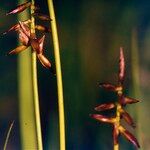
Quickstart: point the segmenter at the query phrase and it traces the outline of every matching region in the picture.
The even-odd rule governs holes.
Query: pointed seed
[[[106,104],[102,104],[96,107],[95,108],[96,111],[102,111],[112,109],[116,106],[114,105],[116,104],[110,103]]]
[[[15,54],[17,54],[28,48],[28,46],[22,45],[20,46],[19,46],[8,53],[8,55]]]
[[[5,14],[7,15],[19,13],[23,11],[30,6],[31,6],[31,2],[26,2],[22,4],[17,6],[16,8]]]
[[[124,135],[125,138],[133,144],[136,148],[140,148],[140,146],[137,140],[129,131],[125,129],[121,126],[119,126],[119,130],[122,135]]]

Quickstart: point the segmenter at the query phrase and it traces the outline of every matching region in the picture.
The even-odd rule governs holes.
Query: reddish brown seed
[[[51,67],[51,64],[49,60],[43,55],[41,54],[39,54],[37,55],[40,61],[44,67],[49,68]]]
[[[116,124],[114,124],[113,127],[113,137],[114,145],[117,145],[118,143],[118,139],[119,131]]]
[[[24,3],[20,5],[19,5],[14,9],[7,13],[5,14],[7,15],[19,13],[23,11],[30,6],[31,6],[32,3],[31,2],[28,2]]]
[[[25,33],[24,35],[24,33],[20,28],[19,33],[19,40],[22,44],[26,46],[29,45],[29,39],[26,35]]]
[[[48,33],[46,32],[51,32],[51,30],[47,27],[40,25],[36,25],[35,28],[40,31],[44,32]]]
[[[122,83],[124,79],[125,73],[125,61],[124,56],[123,49],[121,46],[120,51],[119,64],[119,82],[121,82]]]
[[[120,100],[120,102],[122,105],[131,104],[139,102],[139,100],[128,97],[122,96]]]
[[[116,104],[110,103],[106,104],[102,104],[96,107],[95,108],[96,111],[102,111],[112,109],[116,106],[114,105]]]
[[[121,126],[120,125],[119,130],[122,135],[124,135],[125,138],[133,144],[136,148],[140,148],[140,146],[137,140],[129,131],[125,129]]]
[[[125,110],[121,109],[121,112],[120,110],[122,118],[130,125],[134,128],[136,127],[134,122],[132,118]]]
[[[112,123],[112,124],[116,121],[115,118],[109,118],[105,116],[98,114],[91,114],[90,116],[95,119],[101,122]]]
[[[8,53],[9,55],[13,54],[17,54],[28,48],[28,46],[22,45],[20,46],[19,46]]]
[[[45,35],[43,35],[43,37],[38,40],[39,46],[39,54],[42,54],[43,52],[43,46],[45,38]]]
[[[117,88],[113,85],[109,83],[99,83],[99,86],[108,90],[115,91],[116,89]]]
[[[18,31],[20,28],[20,24],[19,23],[14,25],[13,26],[3,33],[3,35],[4,35],[11,31]],[[32,21],[29,19],[30,20],[23,21],[23,23],[28,24]]]
[[[38,13],[35,13],[32,15],[44,21],[50,21],[51,20],[49,16],[47,15],[42,14]]]
[[[27,37],[30,38],[30,30],[28,26],[23,22],[19,21],[20,27],[21,27],[20,30],[22,30]]]

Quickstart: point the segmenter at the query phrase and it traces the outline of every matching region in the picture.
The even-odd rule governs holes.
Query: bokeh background
[[[65,110],[66,122],[66,138],[67,150],[110,150],[113,148],[112,141],[112,129],[111,125],[100,123],[90,118],[88,114],[95,113],[94,107],[103,102],[115,101],[117,96],[112,93],[104,90],[98,87],[98,82],[110,82],[115,84],[117,82],[118,64],[119,51],[120,45],[124,48],[126,64],[125,94],[141,100],[138,104],[128,106],[127,109],[136,122],[137,128],[134,130],[125,125],[138,139],[143,150],[150,150],[150,130],[149,126],[150,122],[150,91],[150,47],[150,2],[145,0],[144,1],[136,0],[91,0],[67,0],[65,1],[55,0],[54,3],[57,21],[61,51],[61,55],[64,90]],[[19,71],[18,62],[19,56],[6,56],[7,52],[16,47],[18,43],[16,33],[11,33],[4,36],[0,36],[0,120],[0,147],[2,148],[9,125],[15,119],[15,123],[8,144],[8,149],[13,150],[17,150],[21,149],[19,114],[19,85],[20,77],[18,77]],[[55,150],[59,150],[59,138],[57,98],[56,78],[45,69],[44,69],[38,61],[38,73],[41,119],[44,148],[46,150],[50,149]],[[0,11],[0,31],[1,33],[17,22],[17,15],[9,16],[5,16],[5,13],[16,6],[18,2],[16,0],[10,1],[1,0]],[[48,33],[45,44],[45,55],[54,63],[53,47],[51,37]],[[135,148],[125,138],[121,137],[119,139],[122,150],[134,150]],[[47,1],[37,0],[36,4],[40,6],[41,12],[48,14]],[[27,68],[22,68],[25,72]]]

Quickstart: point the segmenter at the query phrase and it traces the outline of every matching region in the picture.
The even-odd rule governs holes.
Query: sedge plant
[[[116,93],[118,98],[116,102],[114,103],[108,103],[100,104],[99,106],[95,107],[95,110],[100,112],[103,111],[115,109],[115,115],[110,117],[99,114],[91,114],[90,116],[95,119],[101,122],[103,122],[111,124],[113,127],[113,150],[119,150],[119,143],[118,141],[119,135],[122,135],[129,141],[137,148],[141,147],[140,146],[137,140],[126,128],[121,125],[121,121],[122,119],[126,121],[131,127],[135,128],[135,124],[132,118],[129,114],[125,109],[125,107],[126,105],[135,103],[139,102],[138,100],[128,97],[124,95],[124,84],[123,86],[125,75],[125,60],[124,55],[123,48],[120,48],[119,64],[118,83],[117,85],[113,85],[109,83],[99,83],[99,86],[107,90],[112,91]]]
[[[35,24],[35,19],[39,19],[44,21],[48,21],[52,22],[51,24],[54,47],[56,66],[57,88],[58,86],[58,102],[59,110],[60,132],[60,148],[61,150],[65,150],[65,124],[64,115],[63,94],[63,87],[62,83],[61,66],[60,62],[59,45],[57,32],[56,23],[54,12],[53,2],[52,1],[48,1],[48,5],[50,9],[50,17],[46,15],[42,14],[38,12],[39,8],[35,6],[35,1],[33,0],[30,2],[26,2],[17,6],[15,9],[13,9],[6,14],[7,15],[17,14],[22,12],[28,8],[30,9],[30,18],[26,20],[22,20],[18,22],[18,23],[14,25],[5,32],[2,34],[7,34],[8,32],[15,31],[19,34],[19,40],[21,44],[21,45],[14,49],[9,52],[8,51],[8,55],[17,54],[25,50],[29,47],[33,48],[32,49],[31,57],[32,67],[32,77],[33,101],[35,121],[36,137],[36,149],[40,149],[41,150],[43,149],[42,138],[41,130],[40,115],[39,102],[38,91],[37,70],[37,57],[41,63],[44,67],[48,69],[54,74],[55,74],[55,72],[52,66],[50,61],[47,59],[43,53],[43,48],[45,36],[44,34],[41,38],[37,38],[36,34],[36,30],[38,30],[42,32],[48,33],[50,32],[50,28],[40,25]],[[49,18],[51,17],[52,19]]]

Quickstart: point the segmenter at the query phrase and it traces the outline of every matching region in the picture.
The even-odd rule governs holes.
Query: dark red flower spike
[[[135,124],[132,118],[124,109],[124,106],[125,108],[126,104],[130,104],[139,102],[138,100],[124,96],[123,90],[124,88],[123,83],[125,76],[125,61],[124,57],[123,48],[120,48],[119,63],[118,81],[118,85],[113,85],[109,83],[100,83],[99,86],[107,90],[109,90],[115,92],[118,98],[118,101],[115,103],[102,104],[100,105],[95,108],[96,111],[102,111],[109,110],[115,108],[116,108],[115,117],[109,117],[111,118],[102,115],[96,114],[91,115],[91,117],[101,122],[109,123],[113,124],[113,133],[114,149],[118,149],[119,145],[118,141],[118,137],[120,134],[120,133],[125,136],[127,140],[128,140],[134,145],[138,148],[140,147],[138,142],[134,136],[127,130],[122,127],[121,124],[121,119],[124,119],[130,126],[135,127]]]
[[[7,15],[19,13],[23,11],[27,8],[31,6],[32,3],[30,2],[26,2],[22,4],[17,6],[16,8],[5,14]]]
[[[124,81],[125,73],[125,61],[124,56],[123,49],[121,46],[120,51],[119,64],[119,78],[118,76],[119,80],[119,83],[122,83]]]
[[[129,131],[125,129],[121,126],[120,125],[119,130],[122,135],[124,135],[125,138],[133,144],[136,148],[140,148],[140,146],[137,140]]]

